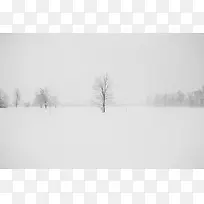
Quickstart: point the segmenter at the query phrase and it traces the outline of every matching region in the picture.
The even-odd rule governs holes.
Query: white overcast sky
[[[48,87],[53,94],[57,95],[61,101],[87,102],[92,98],[92,87],[95,77],[99,76],[104,73],[108,72],[112,80],[115,98],[118,103],[132,103],[139,102],[144,99],[147,95],[164,92],[173,92],[179,89],[185,92],[200,88],[204,83],[204,35],[194,34],[0,34],[0,86],[4,91],[8,93],[12,100],[14,88],[20,88],[23,100],[32,100],[35,92],[40,87]]]

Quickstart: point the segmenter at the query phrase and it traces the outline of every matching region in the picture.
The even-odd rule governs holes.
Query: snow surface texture
[[[200,108],[166,108],[134,107],[110,107],[105,114],[102,114],[99,109],[88,107],[60,107],[46,110],[38,108],[16,108],[0,109],[1,138],[0,147],[0,168],[104,168],[152,168],[158,169],[165,168],[204,168],[204,151],[203,153],[204,139],[203,137],[204,129],[203,123],[204,119],[204,109]]]

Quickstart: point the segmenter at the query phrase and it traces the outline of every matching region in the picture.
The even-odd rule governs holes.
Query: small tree
[[[48,91],[45,87],[45,89],[40,89],[40,94],[42,102],[41,100],[41,102],[44,107],[47,108],[49,104],[49,96]]]
[[[9,99],[7,94],[1,89],[0,90],[0,108],[7,108],[8,107],[8,103]]]
[[[57,96],[52,96],[48,90],[47,88],[42,89],[42,87],[36,94],[33,104],[35,106],[40,106],[41,108],[43,107],[47,108],[48,106],[50,107],[55,106],[53,107],[57,107],[57,106],[59,103]]]
[[[54,106],[56,108],[59,103],[57,96],[50,96],[50,104],[49,102],[50,106]]]
[[[21,98],[21,95],[19,89],[15,89],[14,96],[14,104],[16,108],[19,106]]]
[[[33,105],[36,105],[42,107],[40,108],[44,107],[47,108],[49,104],[49,94],[47,89],[45,87],[44,89],[40,88],[39,92],[37,93],[36,94]]]
[[[103,114],[104,113],[106,112],[106,108],[111,102],[112,104],[113,95],[111,90],[110,79],[107,73],[106,74],[96,79],[93,88],[95,96],[95,100],[93,101],[94,105],[98,106],[101,110]]]
[[[177,93],[177,100],[180,106],[181,105],[184,103],[185,95],[182,91],[179,90]]]

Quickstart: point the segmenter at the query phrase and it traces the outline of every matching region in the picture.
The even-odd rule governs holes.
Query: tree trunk
[[[105,108],[105,104],[103,104],[102,109],[102,113],[105,113],[106,109]]]

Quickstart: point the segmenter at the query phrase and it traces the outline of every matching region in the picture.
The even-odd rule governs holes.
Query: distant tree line
[[[185,93],[181,91],[180,90],[175,93],[171,93],[157,94],[152,98],[148,97],[147,99],[147,103],[148,105],[161,106],[186,106],[203,107],[204,105],[204,86],[202,86],[202,88],[191,92]]]
[[[199,89],[191,92],[185,93],[180,90],[174,93],[157,94],[153,97],[147,97],[146,104],[152,106],[185,106],[200,107],[204,107],[204,85]],[[12,103],[9,103],[9,98],[7,94],[0,88],[0,108],[6,108],[10,106],[18,107],[20,106],[29,107],[33,106],[34,107],[46,108],[51,107],[56,107],[60,105],[60,103],[57,97],[52,95],[47,88],[40,88],[35,94],[33,102],[26,101],[28,102],[23,102],[21,94],[19,89],[14,89],[14,98]],[[92,88],[94,92],[94,98],[92,101],[92,105],[99,107],[104,114],[108,105],[114,105],[113,99],[112,86],[110,78],[108,74],[105,74],[100,77],[96,78],[95,82]]]
[[[146,104],[152,106],[185,106],[200,107],[204,107],[204,85],[199,89],[191,92],[185,93],[180,90],[174,93],[157,94],[153,97],[147,97]],[[41,108],[56,107],[60,105],[60,103],[57,97],[52,95],[47,88],[40,88],[35,94],[33,102],[23,102],[20,91],[19,89],[15,89],[14,94],[14,99],[12,103],[9,103],[9,98],[7,94],[0,88],[0,108],[6,108],[10,106],[19,107],[19,106],[30,107],[32,106]],[[92,101],[92,105],[99,107],[103,113],[105,113],[107,106],[114,104],[113,100],[113,96],[111,82],[110,78],[108,74],[105,74],[100,77],[96,78],[95,82],[92,88],[94,92],[94,98]]]
[[[57,107],[59,104],[58,98],[56,96],[52,96],[46,88],[42,89],[42,88],[37,92],[36,91],[35,96],[33,102],[23,102],[22,97],[21,99],[21,94],[19,89],[15,89],[14,94],[14,98],[13,102],[9,103],[9,98],[7,94],[1,89],[0,90],[0,108],[6,108],[10,106],[18,107],[21,106],[27,107],[34,106],[38,106],[42,108],[53,107]]]

